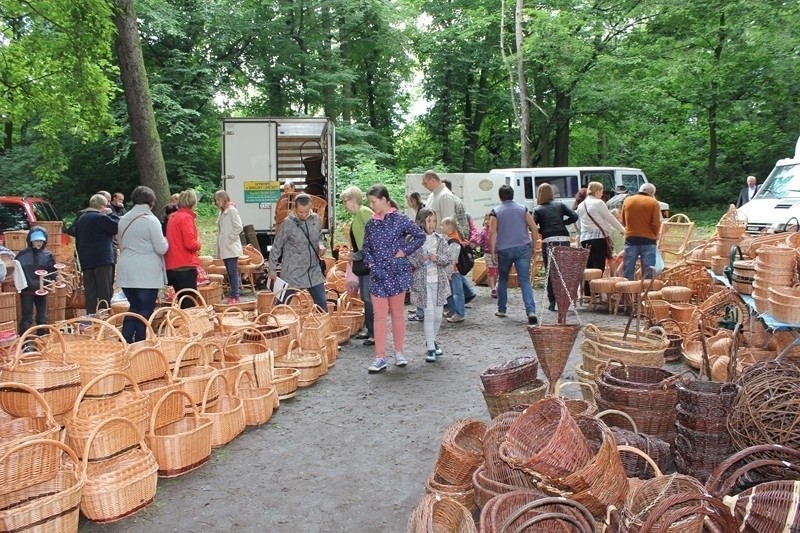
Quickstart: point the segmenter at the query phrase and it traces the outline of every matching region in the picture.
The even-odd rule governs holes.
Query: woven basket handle
[[[281,324],[277,317],[271,313],[263,313],[254,318],[254,323],[261,325],[268,325],[269,320],[271,319],[277,327],[281,327]]]
[[[741,475],[757,467],[748,467],[752,464],[766,461],[779,463],[780,466],[798,469],[793,463],[772,459],[763,459],[754,461],[736,470],[731,474],[723,478],[728,470],[732,469],[739,462],[753,455],[766,452],[770,452],[797,459],[800,464],[800,450],[776,444],[765,444],[745,448],[720,463],[711,474],[706,484],[706,488],[711,494],[719,497],[728,493],[738,480]],[[765,466],[764,463],[756,466]]]
[[[562,497],[547,497],[530,502],[517,509],[503,522],[498,531],[503,532],[507,531],[511,524],[521,516],[527,512],[548,505],[561,505],[574,508],[582,514],[587,524],[594,524],[594,519],[590,512],[581,504],[573,500]],[[592,529],[585,529],[575,517],[561,513],[544,513],[535,517],[537,518],[546,517],[539,521],[545,520],[560,519],[567,516],[572,519],[571,524],[577,526],[581,532],[588,531]],[[529,527],[529,523],[535,524],[535,518],[529,521],[516,531],[524,531]]]
[[[532,518],[525,522],[515,529],[516,532],[535,531],[536,529],[530,529],[537,524],[548,521],[559,521],[566,522],[572,525],[577,529],[579,533],[592,533],[595,529],[587,529],[584,524],[577,520],[574,516],[563,513],[543,513]],[[508,530],[509,524],[508,520],[499,528],[498,533],[506,533]]]
[[[594,324],[590,323],[585,326],[584,327],[584,333],[589,332],[596,336],[598,339],[602,339],[604,337],[602,333]]]
[[[682,519],[692,515],[701,514],[718,523],[722,531],[739,531],[739,527],[729,509],[719,500],[709,495],[685,493],[671,496],[665,499],[651,510],[640,530],[655,533],[666,531],[674,524]],[[669,510],[679,504],[702,501],[704,505],[696,505],[680,508],[667,514]],[[657,529],[655,522],[664,516],[667,513],[666,520],[662,521]]]
[[[65,452],[76,467],[80,464],[80,460],[73,449],[69,446],[59,441],[51,439],[34,439],[32,440],[24,441],[11,448],[4,454],[0,458],[0,464],[2,464],[10,457],[23,449],[34,446],[41,446],[48,445],[55,446]],[[85,469],[82,471],[76,469],[80,479],[85,478]]]
[[[50,332],[48,336],[52,335],[60,345],[60,349],[56,352],[61,354],[61,362],[67,364],[66,353],[67,353],[66,346],[62,333],[59,329],[51,325],[42,325],[40,326],[34,326],[25,331],[16,341],[16,349],[10,361],[11,365],[10,369],[13,370],[16,366],[17,362],[21,357],[24,349],[29,337],[43,340],[45,336],[39,337],[37,334],[40,329],[46,330]]]
[[[79,331],[88,324],[94,325],[98,326],[98,331],[96,336],[90,336],[94,339],[99,338],[103,332],[108,331],[124,346],[127,346],[127,343],[119,330],[107,321],[95,318],[87,317],[82,317],[63,321],[58,324],[58,328],[65,328],[74,327],[75,331]]]
[[[612,358],[598,365],[595,372],[596,375],[604,372],[612,366],[616,365],[621,367],[626,374],[627,377],[628,371],[627,365],[623,360]],[[595,346],[595,355],[599,355],[599,351]]]
[[[124,311],[113,315],[106,321],[116,327],[122,327],[125,318],[131,318],[140,322],[145,326],[146,332],[146,339],[151,339],[155,338],[155,332],[153,329],[151,324],[142,315],[128,311]]]
[[[124,377],[130,383],[137,395],[141,394],[141,390],[135,380],[128,373],[120,371],[109,371],[97,376],[93,378],[84,386],[83,386],[78,395],[73,406],[72,413],[72,418],[78,418],[78,413],[80,405],[85,396],[91,389],[94,386],[102,380],[115,375],[119,375]]]
[[[218,372],[214,372],[207,382],[205,387],[202,399],[201,408],[200,412],[201,416],[206,414],[208,396],[210,392],[212,384],[218,379],[222,380],[224,384],[224,387],[220,388],[220,396],[222,396],[228,387],[228,383],[226,378],[222,374]]]
[[[242,369],[238,374],[235,381],[234,386],[233,392],[234,396],[240,397],[239,391],[240,391],[241,382],[242,378],[246,375],[251,388],[252,388],[256,380],[251,371],[247,369]]]
[[[617,448],[618,452],[627,452],[632,453],[641,457],[646,461],[653,470],[656,477],[662,477],[664,474],[650,455],[638,448],[632,446],[626,445],[618,445]]]
[[[22,383],[12,382],[0,382],[0,390],[11,389],[20,390],[32,394],[36,400],[40,405],[45,413],[45,417],[48,423],[52,425],[56,423],[52,413],[52,411],[48,403],[39,391],[28,385]]]
[[[190,322],[189,316],[179,307],[165,306],[155,310],[148,320],[152,328],[155,321],[165,315],[157,330],[159,335],[178,335],[178,328],[181,324],[185,329]],[[153,328],[154,332],[157,329]]]
[[[563,382],[557,383],[555,387],[554,396],[559,397],[561,393],[561,389],[565,386],[572,385],[578,385],[580,389],[580,387],[585,387],[591,391],[594,397],[594,390],[590,384],[582,382],[574,381],[567,381]]]
[[[183,403],[186,405],[190,405],[192,411],[195,419],[199,418],[199,414],[195,405],[195,404],[190,395],[181,389],[173,389],[160,397],[153,408],[149,422],[149,435],[155,435],[156,428],[155,425],[158,414],[163,404],[170,395],[179,394],[185,397],[188,401]]]
[[[174,307],[180,307],[183,300],[188,299],[198,307],[206,308],[207,304],[204,298],[200,292],[194,289],[189,288],[185,288],[178,291],[175,295],[172,305]]]
[[[198,342],[194,341],[190,341],[181,349],[174,363],[173,376],[172,376],[175,381],[179,380],[179,373],[185,352],[186,353],[191,349],[200,349],[203,354],[203,359],[207,359],[206,357],[207,353],[206,349],[203,345]],[[203,364],[207,364],[207,360],[205,360]]]
[[[594,415],[594,417],[601,421],[602,417],[611,414],[613,414],[621,416],[627,420],[631,425],[632,429],[634,433],[638,433],[638,428],[635,422],[631,416],[623,411],[614,409],[608,409]]]
[[[292,315],[294,319],[299,319],[299,316],[295,309],[288,305],[284,304],[280,304],[272,308],[272,314],[276,316],[285,312]]]
[[[268,347],[268,341],[262,332],[256,328],[251,326],[244,326],[232,330],[227,336],[222,348],[224,352],[227,352],[229,345],[235,340],[236,343],[241,343],[242,339],[245,334],[251,334],[260,337],[260,343],[264,344],[265,348]]]
[[[157,348],[153,347],[143,347],[134,351],[130,354],[130,358],[131,362],[136,358],[150,352],[157,354],[158,358],[163,364],[164,372],[164,376],[169,385],[175,382],[173,380],[169,370],[169,363],[161,350]]]
[[[130,419],[122,417],[112,417],[104,420],[97,424],[90,434],[86,442],[85,449],[90,450],[94,440],[101,429],[112,423],[117,423],[121,422],[132,427],[139,440],[139,445],[142,450],[149,450],[144,440],[144,436],[141,431]],[[87,472],[90,453],[84,453],[83,462],[83,471]]]

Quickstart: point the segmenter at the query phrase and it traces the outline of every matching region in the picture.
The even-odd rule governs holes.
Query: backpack
[[[455,200],[454,211],[454,217],[456,222],[457,228],[463,239],[469,240],[471,234],[468,217],[469,216],[466,212],[463,202],[459,198],[454,196]]]
[[[473,269],[475,260],[473,251],[468,243],[463,242],[456,239],[450,239],[447,244],[457,243],[460,245],[460,249],[456,264],[457,271],[462,275],[466,275]]]

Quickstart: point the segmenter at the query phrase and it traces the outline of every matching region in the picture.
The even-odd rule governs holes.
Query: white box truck
[[[289,181],[294,183],[298,192],[304,191],[327,200],[327,206],[323,228],[334,228],[335,214],[334,188],[335,156],[335,128],[333,122],[325,118],[311,117],[268,117],[264,118],[223,118],[222,123],[222,188],[228,192],[236,205],[245,226],[252,225],[256,233],[262,252],[266,255],[275,233],[276,207],[281,194],[281,185]]]
[[[478,222],[482,221],[482,217],[499,203],[498,190],[501,185],[508,184],[515,190],[514,201],[524,204],[531,210],[536,206],[536,188],[543,183],[549,183],[553,186],[557,200],[572,206],[576,192],[593,180],[604,184],[606,200],[615,195],[615,188],[623,184],[630,192],[636,192],[642,184],[648,181],[642,169],[619,167],[542,167],[540,168],[517,168],[495,169],[487,173],[447,173],[439,174],[440,178],[450,180],[454,194],[463,200],[466,210]],[[424,202],[430,192],[422,186],[422,174],[406,174],[406,193],[419,192]],[[660,201],[662,213],[665,217],[669,215],[669,204]]]
[[[791,227],[800,226],[800,138],[798,138],[793,158],[785,158],[777,161],[775,166],[765,181],[760,186],[754,198],[737,210],[747,217],[746,231],[751,234],[758,234],[764,232],[784,231],[790,222]]]

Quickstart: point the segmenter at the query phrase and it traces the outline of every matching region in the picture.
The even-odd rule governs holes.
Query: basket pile
[[[442,497],[438,494],[432,493],[425,496],[410,517],[407,526],[407,533],[428,533],[434,531],[445,531],[455,533],[478,533],[470,511],[457,501],[448,497]]]
[[[471,511],[476,507],[471,481],[474,473],[483,461],[483,439],[486,432],[486,425],[482,421],[470,419],[455,421],[445,430],[440,443],[439,451],[434,470],[428,479],[427,492],[454,499]]]
[[[680,473],[693,476],[703,482],[707,480],[716,466],[735,451],[727,427],[727,418],[731,411],[737,388],[733,383],[724,383],[684,379],[677,383],[678,401],[676,426],[677,434],[675,442],[676,452],[676,464]]]
[[[797,265],[795,249],[784,245],[777,246],[762,246],[758,248],[755,261],[755,271],[752,295],[759,313],[769,313],[779,320],[791,323],[800,323],[800,312],[797,308],[793,308],[780,298],[772,299],[770,289],[776,287],[791,287],[797,280]]]
[[[481,382],[480,387],[490,415],[493,419],[501,413],[511,411],[516,405],[529,405],[544,397],[546,385],[543,381],[537,379],[538,366],[539,362],[536,356],[514,358],[499,366],[487,368],[480,376]]]
[[[593,324],[588,324],[584,328],[584,339],[579,347],[583,358],[583,368],[586,372],[595,373],[597,366],[611,359],[633,364],[659,368],[664,365],[664,352],[670,345],[663,328],[655,328],[647,332],[630,332],[631,316],[625,329],[605,328],[602,331]]]

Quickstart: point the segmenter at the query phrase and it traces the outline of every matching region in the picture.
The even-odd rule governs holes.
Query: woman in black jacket
[[[543,260],[546,267],[549,266],[549,249],[554,246],[570,246],[570,237],[567,225],[575,223],[578,219],[578,215],[571,209],[562,203],[554,201],[554,194],[552,186],[548,183],[542,183],[537,190],[537,206],[534,211],[533,216],[541,234]],[[547,281],[547,293],[550,311],[556,311],[556,304],[552,284],[553,273],[549,273]]]

